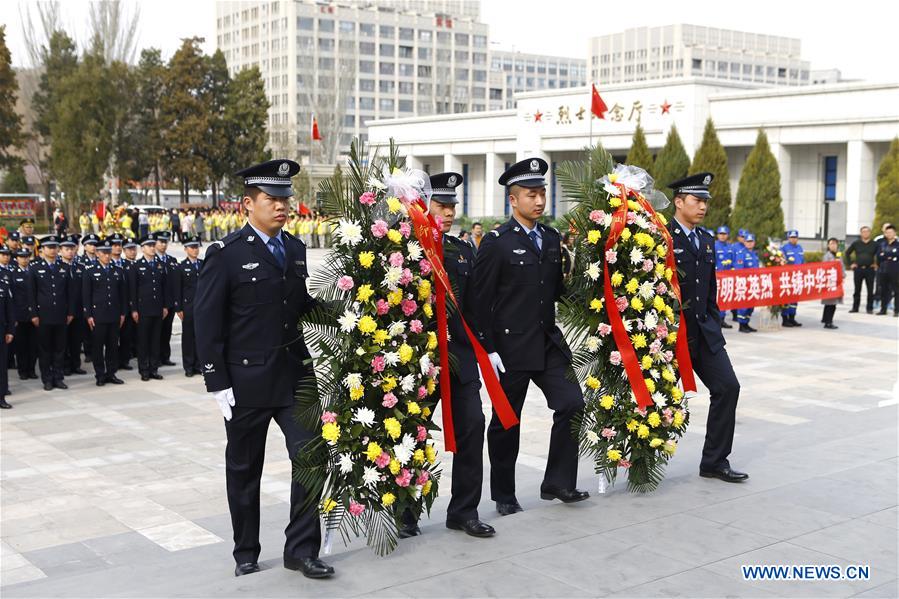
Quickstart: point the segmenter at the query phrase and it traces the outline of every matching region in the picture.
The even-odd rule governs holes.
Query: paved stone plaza
[[[338,569],[333,581],[312,581],[282,567],[283,529],[287,522],[290,468],[280,431],[273,425],[263,483],[262,573],[234,579],[224,479],[224,430],[218,408],[198,377],[186,379],[179,367],[162,368],[166,380],[141,383],[135,371],[120,373],[128,385],[96,387],[92,375],[68,378],[69,391],[44,392],[37,381],[21,382],[12,372],[13,409],[0,413],[2,593],[4,597],[245,597],[366,596],[392,597],[743,596],[897,597],[897,465],[897,350],[899,323],[890,316],[849,315],[845,303],[837,311],[838,332],[820,328],[821,305],[814,301],[799,307],[801,329],[765,330],[750,336],[727,331],[728,349],[742,385],[732,465],[751,474],[749,482],[736,485],[697,477],[708,398],[703,389],[692,402],[692,424],[658,492],[647,496],[629,495],[623,483],[601,496],[590,463],[582,461],[579,484],[595,494],[587,501],[570,507],[537,498],[552,418],[538,389],[532,387],[523,417],[522,455],[518,466],[519,498],[526,511],[503,519],[496,515],[486,487],[480,514],[499,531],[494,539],[478,540],[443,528],[446,497],[439,498],[421,537],[404,541],[389,558],[378,558],[358,541],[347,547],[336,537],[328,560]],[[870,565],[869,581],[744,582],[740,565]],[[452,474],[451,455],[444,455],[445,476]]]

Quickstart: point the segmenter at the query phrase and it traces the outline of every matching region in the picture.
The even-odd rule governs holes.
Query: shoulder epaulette
[[[504,233],[508,232],[510,230],[509,222],[505,222],[499,227],[490,231],[490,233],[498,237]]]

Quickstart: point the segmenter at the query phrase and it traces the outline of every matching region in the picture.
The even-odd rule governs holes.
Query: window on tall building
[[[392,93],[395,88],[395,82],[391,79],[380,79],[379,82],[378,88],[381,93]]]
[[[488,44],[487,43],[487,35],[478,35],[476,34],[472,36],[472,45],[477,48],[486,48]]]
[[[740,64],[738,63],[731,63],[730,66],[730,71],[732,76],[737,76],[740,72]]]
[[[393,99],[385,98],[381,98],[378,103],[380,112],[393,112],[394,110],[395,103]]]
[[[526,62],[526,72],[529,73],[534,73],[535,71],[535,65],[534,61],[530,60]]]
[[[398,74],[401,76],[408,76],[410,77],[414,76],[414,71],[415,67],[413,64],[401,63],[398,66]]]
[[[359,108],[362,110],[374,110],[375,106],[374,98],[368,97],[359,97]]]
[[[393,75],[395,72],[395,64],[391,62],[379,62],[379,73],[382,75]]]
[[[431,78],[431,66],[427,65],[418,65],[417,72],[419,77],[424,77]]]
[[[369,37],[375,37],[375,25],[371,23],[359,23],[359,32],[360,36]]]
[[[774,77],[775,73],[775,67],[770,67],[770,66],[766,68],[766,73],[767,77],[772,78]]]
[[[507,72],[511,72],[512,70],[512,60],[508,58],[504,58],[503,61],[503,71]]]
[[[562,77],[567,77],[568,75],[568,65],[564,64],[560,64],[559,67],[559,76]]]
[[[744,77],[746,77],[751,76],[752,72],[752,65],[748,64],[744,64],[743,66],[742,64],[742,73]]]
[[[419,42],[426,43],[431,43],[433,36],[433,31],[424,29],[419,29],[418,36]]]
[[[487,57],[486,53],[474,52],[472,55],[472,63],[475,65],[486,65]]]
[[[339,21],[339,29],[340,33],[345,34],[350,34],[355,33],[355,23],[351,21]]]
[[[351,114],[348,114],[343,117],[344,126],[347,127],[353,128],[355,125],[355,115]]]
[[[380,25],[379,29],[379,33],[380,37],[394,38],[394,27],[389,25]]]
[[[837,156],[824,156],[824,201],[836,201],[837,170]]]
[[[374,56],[375,52],[375,44],[372,42],[359,42],[359,51],[361,55],[368,56]]]
[[[432,57],[432,49],[425,47],[419,47],[417,52],[419,60],[426,60],[430,61]]]
[[[787,73],[787,69],[785,68],[781,67],[777,69],[777,74],[778,78],[786,78]]]
[[[356,42],[352,39],[341,39],[339,42],[339,49],[342,54],[354,54],[356,47]]]
[[[489,100],[502,100],[503,94],[503,90],[498,88],[490,88],[489,93]]]
[[[314,30],[314,19],[305,17],[297,17],[297,29],[302,30]]]
[[[345,107],[350,110],[355,109],[356,101],[356,100],[355,96],[347,96],[345,102]]]
[[[456,113],[460,113],[468,111],[468,107],[467,103],[454,103],[453,106],[454,110],[452,110]]]
[[[415,37],[413,28],[400,27],[398,33],[399,39],[407,41],[413,41]]]
[[[367,92],[375,92],[375,79],[359,79],[359,87],[360,91]]]
[[[433,91],[433,84],[424,82],[419,82],[416,87],[418,95],[431,95]]]
[[[385,56],[390,57],[394,56],[394,44],[387,44],[381,43],[383,44],[379,44],[379,55],[383,57]]]
[[[723,61],[718,61],[717,64],[717,69],[719,73],[726,73],[727,69],[727,62]]]
[[[398,84],[398,92],[401,94],[410,95],[414,93],[414,86],[412,82],[408,81],[400,81]]]
[[[754,71],[755,73],[755,77],[763,77],[764,73],[764,67],[761,65],[755,65]]]
[[[319,69],[324,70],[333,70],[335,62],[333,57],[328,57],[320,56],[318,60],[318,65]]]
[[[398,54],[399,58],[406,58],[410,59],[414,58],[413,46],[407,46],[399,45],[398,48]]]
[[[451,39],[450,33],[443,31],[437,31],[437,40],[438,44],[449,44]]]
[[[477,82],[487,82],[487,71],[481,70],[473,70],[473,80]]]
[[[525,81],[527,82],[525,84],[527,89],[533,89],[535,84],[535,79],[532,77],[527,77]]]
[[[634,57],[634,51],[630,50],[632,51],[626,51],[625,54],[625,60],[632,60]]]
[[[558,68],[556,63],[555,63],[550,62],[548,66],[548,74],[551,75],[555,75],[557,74],[557,70]]]
[[[334,33],[334,19],[318,19],[318,30],[321,32]]]
[[[437,61],[444,63],[449,63],[452,58],[452,53],[450,50],[442,49],[437,49]]]
[[[334,38],[324,38],[320,37],[318,40],[318,45],[319,51],[324,52],[333,52],[334,48]]]
[[[401,112],[411,113],[414,111],[414,107],[413,100],[407,99],[400,99],[398,102],[398,111]]]
[[[469,70],[464,68],[457,68],[455,71],[455,79],[458,81],[467,81],[469,77]]]
[[[469,35],[465,33],[455,33],[455,45],[469,46]]]
[[[359,72],[364,73],[375,73],[375,62],[367,60],[359,60]]]

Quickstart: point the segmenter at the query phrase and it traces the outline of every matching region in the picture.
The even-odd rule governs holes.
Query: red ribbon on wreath
[[[448,352],[448,325],[446,313],[446,301],[447,295],[458,309],[459,304],[454,295],[443,261],[443,237],[433,217],[428,213],[424,201],[420,200],[406,205],[418,239],[426,256],[430,262],[435,282],[438,347],[440,355],[440,386],[445,444],[446,451],[456,452],[456,445],[452,411]],[[494,410],[503,427],[507,429],[518,424],[518,419],[508,400],[490,363],[488,355],[468,326],[459,310],[459,317],[468,338],[473,348]]]
[[[653,401],[645,382],[642,369],[637,359],[635,348],[626,330],[615,300],[614,292],[611,284],[608,265],[604,270],[604,299],[613,337],[620,353],[623,365],[638,406],[644,409],[654,405]],[[605,250],[613,249],[627,223],[628,197],[634,197],[663,235],[669,249],[666,255],[666,266],[672,270],[671,287],[679,303],[681,296],[676,274],[676,265],[673,255],[672,237],[649,202],[640,195],[621,184],[616,183],[622,203],[613,213]],[[675,352],[685,392],[697,390],[687,344],[686,327],[681,309],[681,321],[676,340]]]

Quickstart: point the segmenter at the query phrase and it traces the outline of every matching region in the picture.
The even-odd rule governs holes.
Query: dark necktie
[[[695,249],[698,250],[699,248],[695,231],[691,231],[688,236],[688,239]]]
[[[273,237],[269,240],[268,244],[274,257],[280,268],[284,269],[285,257],[284,250],[281,241],[277,237]]]
[[[540,251],[541,249],[539,241],[539,238],[537,233],[536,230],[533,230],[528,233],[528,235],[537,250]]]

